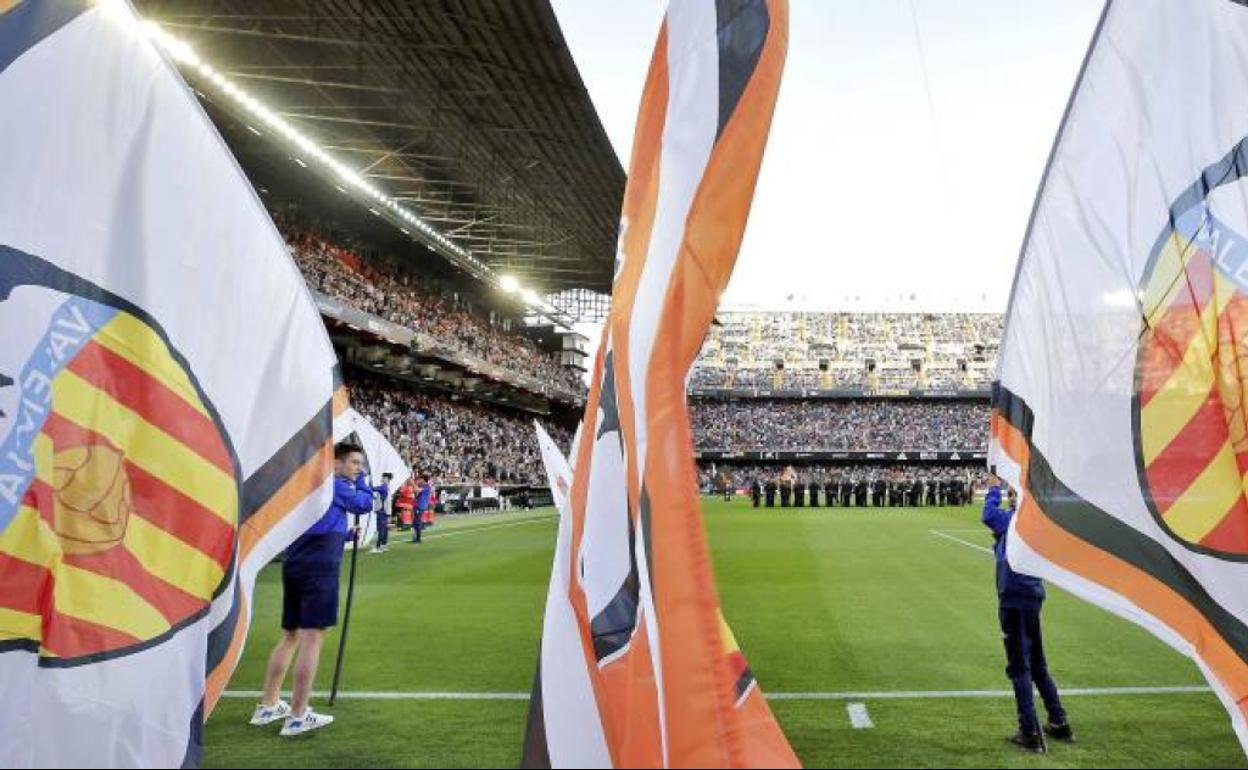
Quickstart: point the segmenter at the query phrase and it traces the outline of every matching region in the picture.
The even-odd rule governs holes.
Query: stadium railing
[[[395,344],[409,347],[421,355],[437,358],[462,367],[470,371],[527,391],[572,404],[584,404],[584,396],[535,377],[510,370],[457,350],[433,336],[404,327],[358,309],[343,301],[309,288],[320,313],[360,329],[366,330]]]

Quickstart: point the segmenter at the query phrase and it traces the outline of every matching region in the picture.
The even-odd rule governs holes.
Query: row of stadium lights
[[[534,290],[521,287],[517,279],[507,274],[497,278],[489,266],[480,261],[467,250],[459,246],[396,200],[388,196],[358,173],[333,157],[282,117],[272,111],[200,58],[189,44],[164,30],[156,22],[144,21],[145,33],[177,63],[196,70],[198,74],[240,105],[259,121],[290,142],[304,155],[324,165],[348,186],[354,188],[405,222],[416,228],[443,248],[469,263],[474,272],[494,282],[506,292],[519,295],[531,308],[548,313],[558,312],[556,307],[540,298]],[[306,168],[307,164],[297,156],[294,161]],[[254,133],[261,133],[248,126]]]

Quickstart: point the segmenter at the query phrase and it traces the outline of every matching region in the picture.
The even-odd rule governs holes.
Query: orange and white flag
[[[1241,742],[1248,746],[1248,475],[1248,198],[1248,6],[1233,0],[1108,2],[1068,108],[1040,191],[1018,269],[1001,350],[994,406],[990,462],[1023,493],[1008,541],[1008,558],[1015,569],[1043,577],[1144,627],[1196,661],[1227,709]]]
[[[697,494],[692,439],[685,394],[686,378],[733,269],[747,219],[777,97],[787,44],[788,8],[785,0],[679,0],[669,4],[644,88],[624,202],[612,305],[603,336],[574,464],[569,513],[561,518],[524,760],[530,767],[790,767],[799,763],[769,709],[721,614]]]

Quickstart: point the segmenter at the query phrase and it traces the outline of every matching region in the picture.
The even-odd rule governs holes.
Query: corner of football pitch
[[[973,509],[752,509],[747,498],[728,502],[706,498],[704,507],[725,614],[798,755],[807,767],[1248,767],[1222,708],[1191,663],[1142,630],[1053,588],[1043,614],[1046,651],[1080,741],[1075,745],[1053,745],[1046,757],[1021,754],[1002,739],[1016,727],[996,613],[990,540]],[[255,618],[242,663],[206,728],[206,767],[504,767],[518,764],[556,529],[552,511],[441,519],[420,545],[407,544],[407,533],[395,533],[388,554],[360,554],[355,603],[339,702],[330,710],[321,696],[313,704],[337,717],[331,728],[294,739],[279,738],[277,725],[261,728],[246,725],[280,621],[280,571],[272,565],[261,574],[255,590]],[[316,689],[328,690],[338,638],[336,630],[327,636]]]

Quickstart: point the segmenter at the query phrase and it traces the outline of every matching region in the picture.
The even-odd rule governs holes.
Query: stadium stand
[[[860,315],[841,313],[727,313],[712,332],[690,378],[695,449],[699,452],[966,452],[967,462],[986,448],[987,404],[970,400],[833,398],[829,399],[715,398],[716,391],[843,391],[842,395],[944,388],[974,391],[986,386],[1000,334],[1000,316],[952,315]],[[445,347],[579,394],[585,391],[579,372],[566,367],[509,323],[501,310],[474,306],[464,295],[412,271],[403,271],[284,212],[276,219],[310,288],[359,310],[436,339]],[[539,485],[546,481],[527,412],[432,390],[421,390],[404,381],[361,371],[351,378],[352,403],[382,430],[412,465],[447,482]],[[900,474],[931,475],[967,466],[907,466],[903,463],[871,476],[891,481]],[[801,472],[816,475],[850,473],[847,483],[868,472],[853,464],[837,470],[832,466],[805,466]],[[571,421],[566,414],[546,425],[559,444],[569,446]]]
[[[691,411],[695,445],[699,450],[816,450],[881,451],[982,451],[987,447],[989,409],[986,403],[885,400],[862,401],[748,400],[721,401],[699,400],[693,403]]]
[[[299,224],[289,218],[281,218],[279,227],[310,287],[348,304],[361,311],[375,315],[416,332],[428,334],[450,348],[561,386],[573,392],[584,392],[584,385],[579,372],[562,366],[551,354],[541,350],[527,337],[496,324],[495,318],[485,317],[457,295],[440,293],[427,286],[421,286],[419,277],[413,273],[398,275],[377,268],[359,252],[337,243],[313,228]]]
[[[429,391],[421,391],[389,379],[363,373],[349,373],[347,380],[352,406],[371,421],[396,448],[407,463],[419,473],[430,473],[440,483],[468,483],[494,485],[519,484],[545,485],[546,479],[531,418],[521,416],[516,412]],[[572,433],[548,421],[544,426],[563,451],[567,451],[571,443]]]
[[[968,485],[984,464],[989,420],[988,389],[995,368],[1003,318],[993,314],[867,313],[727,311],[719,313],[689,379],[694,443],[705,479],[711,468],[752,461],[731,471],[741,489],[755,477],[774,477],[773,460],[792,461],[800,478],[831,478],[837,483],[895,486],[947,482]]]
[[[1002,316],[993,314],[873,314],[785,312],[723,312],[709,334],[691,378],[691,387],[702,389],[830,390],[839,389],[867,392],[897,390],[986,390],[991,380],[1001,333]]]

